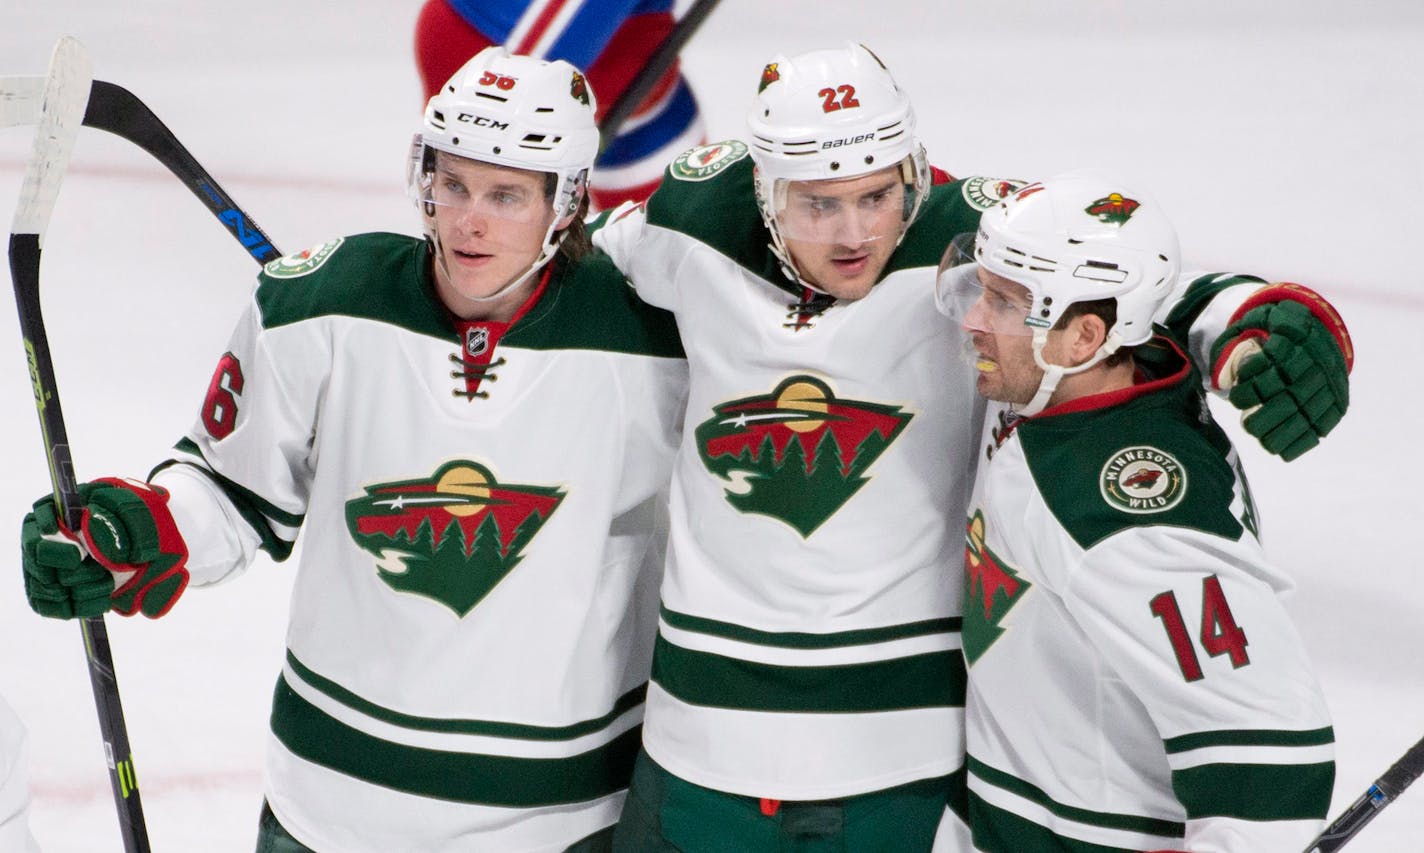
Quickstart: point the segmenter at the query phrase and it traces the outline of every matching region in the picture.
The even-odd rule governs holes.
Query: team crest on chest
[[[347,528],[358,546],[374,555],[380,579],[397,591],[429,597],[464,618],[521,560],[523,551],[562,501],[566,493],[557,487],[499,484],[487,468],[477,463],[461,460],[445,464],[429,477],[365,487],[366,495],[346,502]]]
[[[967,661],[972,665],[1005,630],[1001,625],[1005,616],[1032,585],[987,547],[986,521],[982,512],[977,509],[966,525],[965,543],[965,573],[966,593],[962,628],[963,648]]]
[[[695,147],[683,153],[672,163],[670,170],[673,177],[684,181],[701,181],[709,179],[747,155],[748,147],[739,140],[728,140]]]
[[[765,515],[781,520],[807,538],[869,481],[865,473],[913,417],[899,407],[837,398],[825,381],[800,374],[784,380],[770,393],[716,405],[713,416],[700,424],[694,432],[699,453],[707,470],[725,481],[726,500],[739,511]]]
[[[1149,446],[1133,446],[1114,453],[1102,469],[1100,477],[1101,493],[1108,504],[1121,511],[1136,514],[1156,513],[1168,510],[1180,503],[1186,492],[1186,472],[1177,459],[1170,454]]]
[[[264,265],[264,271],[269,277],[281,279],[296,278],[314,272],[322,266],[344,242],[344,238],[338,238],[296,253],[278,258]]]

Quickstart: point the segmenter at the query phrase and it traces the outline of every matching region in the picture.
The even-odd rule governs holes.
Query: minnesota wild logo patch
[[[864,474],[913,417],[898,407],[837,398],[825,381],[801,374],[783,380],[770,394],[748,397],[715,406],[714,415],[695,428],[695,440],[706,470],[727,482],[725,489],[727,501],[741,512],[766,515],[782,521],[807,538],[869,480]]]
[[[970,666],[992,645],[1005,630],[1001,625],[1005,616],[1032,585],[991,551],[986,545],[986,524],[982,511],[977,509],[966,525],[965,570],[966,593],[962,629],[963,650]]]
[[[747,155],[748,147],[739,140],[728,140],[695,147],[681,154],[670,166],[671,175],[679,180],[692,181],[701,181],[709,179]]]
[[[269,277],[281,279],[300,277],[316,271],[331,257],[345,240],[339,237],[333,240],[318,245],[305,250],[278,258],[264,265],[264,271]]]
[[[981,177],[977,176],[965,179],[961,185],[961,192],[966,201],[979,210],[986,210],[996,205],[1026,185],[1021,180]]]
[[[522,560],[521,553],[560,504],[565,493],[557,487],[499,484],[487,468],[477,463],[463,460],[443,464],[431,477],[365,487],[366,495],[346,502],[347,527],[357,545],[375,556],[379,577],[394,590],[432,598],[463,618]]]
[[[1136,446],[1123,449],[1113,454],[1103,467],[1100,476],[1100,490],[1108,504],[1121,511],[1136,514],[1163,512],[1177,505],[1185,496],[1187,483],[1186,472],[1178,460],[1172,455],[1151,446]]]

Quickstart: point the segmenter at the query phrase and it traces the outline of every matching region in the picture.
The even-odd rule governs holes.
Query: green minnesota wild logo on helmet
[[[1139,202],[1133,199],[1125,197],[1119,193],[1114,192],[1093,202],[1084,211],[1106,223],[1121,225],[1125,224],[1140,206]]]
[[[520,561],[522,552],[562,501],[565,493],[556,487],[499,484],[487,468],[477,463],[462,460],[445,464],[430,477],[365,487],[366,495],[346,502],[346,518],[349,532],[359,547],[375,555],[379,577],[395,590],[429,597],[465,617]]]
[[[836,398],[825,381],[801,374],[783,380],[770,394],[745,398],[716,406],[713,416],[696,427],[695,436],[702,461],[711,473],[731,483],[725,487],[727,501],[740,511],[778,518],[807,538],[869,480],[864,474],[912,418],[898,407]]]

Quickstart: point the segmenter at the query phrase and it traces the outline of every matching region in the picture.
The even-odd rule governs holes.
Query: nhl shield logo
[[[467,355],[471,357],[477,357],[485,353],[489,346],[489,331],[487,327],[480,326],[467,329],[465,336],[465,350]]]
[[[766,515],[786,523],[806,538],[835,513],[870,479],[864,474],[897,437],[912,417],[898,407],[837,398],[825,381],[801,374],[784,380],[769,394],[750,397],[715,406],[714,415],[695,428],[697,447],[707,471],[725,481],[726,500],[741,512]]]

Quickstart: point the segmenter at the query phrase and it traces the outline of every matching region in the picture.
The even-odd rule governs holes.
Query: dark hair
[[[1117,301],[1113,298],[1074,302],[1066,308],[1053,328],[1061,331],[1076,317],[1090,315],[1100,318],[1109,330],[1117,321]],[[1131,360],[1136,347],[1121,347],[1101,362],[1108,367],[1115,367]]]

